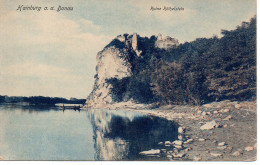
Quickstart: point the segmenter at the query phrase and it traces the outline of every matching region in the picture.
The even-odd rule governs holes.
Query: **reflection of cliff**
[[[104,137],[105,132],[109,132],[109,127],[108,123],[110,122],[112,118],[112,114],[102,110],[89,110],[89,117],[91,121],[93,128],[94,133],[94,137],[93,137],[95,142],[94,147],[96,150],[95,160],[122,160],[127,153],[128,149],[127,150],[128,144],[125,140],[119,138],[115,139],[111,139],[107,138]]]
[[[98,110],[89,110],[89,116],[91,120],[94,132],[94,137],[96,153],[96,160],[132,160],[140,158],[139,152],[145,150],[158,147],[158,143],[161,141],[171,140],[173,141],[177,135],[176,126],[173,122],[170,122],[164,119],[157,118],[140,115],[137,115],[134,113],[112,111]]]

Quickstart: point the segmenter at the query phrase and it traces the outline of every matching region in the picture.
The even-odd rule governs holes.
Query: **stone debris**
[[[202,160],[201,157],[198,156],[194,156],[193,159],[195,161],[201,161]]]
[[[206,112],[207,115],[211,115],[211,112]]]
[[[240,155],[241,155],[242,151],[240,149],[236,151],[232,154],[232,156],[236,156],[236,157]]]
[[[218,146],[217,149],[221,149],[222,150],[227,149],[227,146]]]
[[[249,146],[244,149],[247,151],[252,151],[254,148],[251,146]]]
[[[173,146],[178,149],[182,149],[182,146],[178,145]]]
[[[162,146],[167,150],[165,151],[161,150],[160,154],[153,156],[163,156],[172,158],[168,160],[177,160],[185,158],[196,161],[207,160],[247,160],[251,159],[251,155],[255,154],[257,145],[255,139],[252,139],[252,142],[246,145],[237,143],[232,144],[232,139],[224,135],[229,135],[229,131],[233,132],[233,127],[240,127],[240,117],[251,117],[253,113],[241,110],[244,106],[239,110],[234,109],[235,103],[229,106],[223,106],[218,109],[199,109],[202,111],[198,116],[197,110],[192,112],[196,119],[194,122],[189,122],[188,125],[180,122],[181,124],[178,129],[178,138],[173,141],[169,139],[171,143],[163,141],[163,144],[170,144],[169,147]],[[255,127],[250,125],[246,128],[250,129]],[[164,116],[165,117],[169,116],[169,113],[165,113]],[[206,116],[202,116],[201,113],[205,114],[206,112]],[[194,125],[196,128],[193,132],[193,127]],[[248,132],[250,136],[251,135],[251,130]],[[178,112],[176,109],[176,112],[171,112],[176,114]],[[183,153],[187,154],[182,157]],[[240,130],[236,128],[234,131]],[[233,117],[237,120],[232,120]],[[248,113],[250,115],[243,115]],[[207,113],[210,111],[212,113]]]
[[[183,143],[187,144],[193,141],[193,139],[189,139],[185,142]]]
[[[203,112],[200,110],[198,110],[197,113],[200,114]]]
[[[219,126],[219,124],[217,124],[215,120],[210,121],[212,122],[208,122],[199,128],[202,130],[210,130],[216,128],[220,127]]]
[[[203,116],[207,115],[207,112],[203,111],[201,115]]]
[[[229,150],[230,153],[233,149],[233,147],[228,145],[227,147],[226,145],[226,149]],[[225,147],[224,145],[223,147]]]
[[[172,159],[173,156],[171,155],[167,155],[167,158]]]
[[[208,104],[204,104],[203,107],[207,108],[211,108],[215,107],[215,105],[210,103]]]
[[[159,155],[161,151],[159,150],[161,149],[150,149],[152,150],[144,151],[143,151],[138,154],[145,155]]]
[[[225,113],[230,112],[230,109],[225,109],[223,112]]]
[[[165,141],[165,145],[171,145],[171,142],[169,141]]]
[[[200,141],[202,142],[206,140],[202,138],[201,138],[197,140]]]
[[[217,146],[223,146],[227,144],[225,142],[221,142],[217,144],[219,145]]]
[[[183,132],[184,134],[184,129],[181,127],[178,128],[178,133],[182,134]]]
[[[222,119],[226,121],[232,119],[232,115],[227,116],[225,119]]]
[[[212,112],[215,114],[216,114],[220,113],[217,111]]]
[[[165,144],[162,142],[157,143],[160,145],[161,145]]]
[[[220,104],[215,107],[217,108],[222,108],[223,105],[220,105]]]
[[[230,109],[224,109],[220,111],[223,113],[231,112],[230,111]]]
[[[190,146],[189,148],[187,148],[183,151],[187,152],[191,150]]]
[[[173,143],[173,144],[181,146],[183,143],[181,140],[175,140]]]
[[[176,158],[180,158],[184,157],[185,153],[179,153],[177,154],[173,154],[173,157]]]
[[[179,153],[179,149],[175,148],[173,150],[174,153]]]
[[[235,107],[235,108],[240,109],[241,107],[241,105],[240,104],[236,104]]]
[[[223,153],[221,153],[211,152],[210,154],[215,157],[219,157],[223,155]]]

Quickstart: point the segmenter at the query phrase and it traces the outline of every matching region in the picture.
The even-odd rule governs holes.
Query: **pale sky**
[[[93,88],[97,52],[102,50],[113,38],[120,34],[137,32],[140,36],[147,36],[156,35],[159,33],[173,37],[179,40],[180,42],[191,41],[199,37],[212,37],[214,34],[220,36],[221,29],[225,29],[229,30],[234,29],[243,21],[247,21],[256,14],[256,0],[75,0],[71,1],[67,0],[0,0],[0,95],[19,96],[47,96],[86,98]],[[164,8],[164,6],[179,7],[183,7],[185,11],[150,11],[151,6]],[[43,11],[44,6],[50,7],[54,6],[57,9],[59,5],[66,7],[73,7],[73,11]],[[17,11],[18,5],[31,6],[42,6],[41,11]]]

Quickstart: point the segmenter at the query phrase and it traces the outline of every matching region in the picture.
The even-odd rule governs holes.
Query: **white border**
[[[188,165],[193,164],[191,165],[211,164],[216,165],[221,163],[221,165],[234,164],[238,165],[243,164],[249,164],[253,165],[255,164],[259,164],[259,158],[260,160],[259,152],[258,150],[257,155],[257,161],[251,162],[228,161],[214,161],[216,162],[210,161],[201,161],[197,162],[191,161],[124,161],[126,162],[120,161],[0,161],[0,165],[36,165],[34,164],[41,165],[69,165],[76,164],[83,165],[81,164],[94,165],[122,165],[120,164],[129,165],[163,165],[168,165],[172,164],[177,165],[179,164],[184,165]],[[259,10],[260,5],[258,2],[257,4],[257,58],[258,56],[258,51],[260,47],[260,43],[259,39],[260,35],[258,32],[258,30],[260,26],[259,22],[260,20],[258,16],[260,15]],[[260,90],[260,88],[258,88],[258,83],[260,79],[260,74],[259,70],[260,60],[258,57],[257,59],[257,111],[259,110],[259,106],[260,100],[258,96],[258,94]],[[257,142],[259,139],[259,120],[257,120]],[[257,145],[257,150],[259,146],[260,145]]]

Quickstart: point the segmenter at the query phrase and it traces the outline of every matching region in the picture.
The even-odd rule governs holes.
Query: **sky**
[[[0,0],[0,95],[19,96],[40,96],[86,98],[93,88],[96,62],[96,54],[104,48],[112,39],[121,34],[128,33],[128,34],[137,33],[141,36],[147,36],[156,35],[160,33],[164,36],[170,36],[179,40],[180,44],[187,41],[192,41],[197,38],[217,36],[221,37],[220,33],[221,29],[232,30],[243,21],[249,21],[256,13],[256,0],[142,0],[31,0]],[[151,6],[160,8],[167,7],[183,7],[184,11],[151,11]],[[40,11],[21,11],[17,10],[19,5],[28,6],[35,6],[42,7]],[[73,11],[56,11],[44,10],[44,7],[54,7],[56,10],[59,6],[66,7],[73,7]]]

